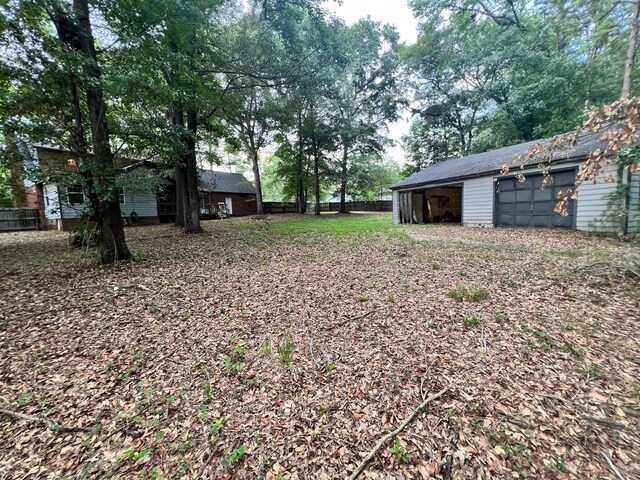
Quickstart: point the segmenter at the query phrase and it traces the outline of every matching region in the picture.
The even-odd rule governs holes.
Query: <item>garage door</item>
[[[520,183],[514,178],[500,179],[497,183],[497,226],[544,227],[557,227],[572,228],[574,224],[574,204],[572,200],[568,207],[569,216],[562,216],[554,212],[557,201],[557,193],[575,185],[575,170],[556,172],[552,174],[554,181],[553,185],[547,185],[542,191],[543,175],[532,175],[526,176],[526,182]]]

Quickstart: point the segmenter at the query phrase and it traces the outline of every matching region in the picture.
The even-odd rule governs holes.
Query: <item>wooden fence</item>
[[[40,218],[38,209],[28,208],[2,208],[0,211],[0,232],[7,231],[36,230],[40,229]]]
[[[381,201],[355,201],[345,202],[347,211],[376,211],[385,212],[392,211],[393,205],[391,200],[383,200]],[[320,204],[320,211],[339,211],[340,203],[338,202],[324,202]]]
[[[367,211],[390,212],[393,208],[392,200],[383,200],[381,201],[354,201],[346,202],[346,207],[347,211]],[[275,214],[280,213],[296,213],[296,203],[292,202],[264,202],[265,213]],[[340,202],[322,202],[320,205],[320,212],[339,212]],[[315,208],[315,203],[307,203],[307,212],[313,212]]]
[[[296,203],[292,202],[263,202],[265,213],[269,214],[288,213],[296,213]]]

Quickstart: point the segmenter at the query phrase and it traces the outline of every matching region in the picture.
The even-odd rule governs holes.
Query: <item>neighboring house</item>
[[[200,212],[201,218],[205,219],[218,218],[219,203],[224,203],[228,216],[242,216],[255,214],[257,210],[255,186],[241,174],[204,170],[199,170]],[[174,222],[176,217],[176,188],[174,179],[168,179],[167,185],[160,189],[158,197],[158,209],[161,222]]]
[[[214,171],[208,170],[200,170],[200,177],[201,203],[201,210],[204,215],[215,215],[217,212],[217,207],[219,203],[224,203],[229,214],[233,216],[242,216],[255,214],[257,211],[256,194],[256,189],[253,183],[240,174]]]
[[[540,140],[437,163],[393,185],[393,223],[411,223],[448,222],[482,226],[559,227],[587,231],[616,232],[623,230],[635,233],[638,229],[640,186],[640,174],[632,174],[625,169],[621,182],[630,186],[628,195],[620,200],[624,205],[612,206],[612,198],[618,187],[616,182],[605,182],[605,176],[617,173],[617,164],[613,163],[597,178],[597,183],[585,182],[578,188],[578,199],[569,202],[567,217],[554,212],[559,191],[574,187],[576,173],[592,151],[603,146],[599,142],[600,135],[583,135],[574,146],[555,152],[551,170],[553,183],[542,189],[543,176],[537,162],[521,170],[514,157],[527,154],[529,148],[546,140]],[[509,165],[511,172],[505,176],[500,173],[503,164]],[[521,183],[515,177],[515,173],[522,173],[526,180]]]
[[[52,146],[20,144],[20,151],[26,171],[38,169],[45,179],[41,183],[24,179],[24,192],[15,202],[17,207],[38,208],[43,228],[69,231],[76,227],[81,221],[82,216],[88,209],[88,199],[81,185],[75,186],[63,186],[52,180],[58,175],[78,171],[72,152]],[[231,215],[238,216],[256,213],[255,188],[243,175],[221,172],[206,171],[200,171],[201,178],[200,187],[202,194],[201,212],[205,216],[214,216],[218,202],[224,202]],[[165,174],[165,186],[160,188],[160,193],[131,191],[126,189],[120,191],[119,198],[122,217],[126,223],[144,225],[157,224],[163,221],[174,221],[176,212],[175,181]],[[138,161],[122,168],[123,176],[138,169],[158,170],[157,164],[149,161]]]
[[[19,146],[25,170],[39,170],[45,180],[38,182],[24,179],[24,194],[16,202],[16,206],[38,208],[44,228],[68,231],[76,227],[81,221],[82,216],[88,209],[88,200],[82,185],[72,186],[64,186],[53,180],[57,176],[78,171],[72,151],[51,146],[41,145],[28,146],[24,143]],[[159,220],[156,197],[153,192],[139,192],[124,190],[119,193],[119,198],[122,217],[128,223],[143,224],[158,224]]]

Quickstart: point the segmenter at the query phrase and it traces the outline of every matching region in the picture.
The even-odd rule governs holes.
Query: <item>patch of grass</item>
[[[388,299],[387,297],[388,302],[393,303],[395,303],[395,296],[393,295],[388,295]]]
[[[548,351],[558,347],[558,346],[551,336],[545,331],[529,327],[526,325],[522,325],[522,329],[537,339],[533,346],[537,347],[541,347],[543,350]]]
[[[281,362],[287,365],[291,365],[295,348],[295,343],[291,336],[288,335],[278,344],[277,349],[278,356]]]
[[[266,339],[261,348],[262,353],[266,356],[271,356],[272,354],[272,348],[271,343],[269,339]]]
[[[432,269],[438,271],[436,270],[441,270],[441,266],[438,262],[434,262],[432,265]]]
[[[361,295],[363,296],[358,296],[357,300],[359,301],[357,302],[362,302],[362,303],[370,301],[369,300],[369,296],[367,295]]]
[[[467,277],[467,272],[463,271],[459,271],[458,274],[459,276],[465,278],[463,277]]]
[[[587,379],[594,380],[600,380],[606,378],[606,374],[599,365],[594,363],[589,366],[589,368],[581,368],[580,371]]]
[[[295,235],[308,233],[342,235],[387,233],[391,232],[393,228],[391,215],[385,214],[370,214],[353,213],[346,215],[339,215],[331,214],[316,216],[310,216],[298,219],[285,221],[278,221],[271,224],[272,231],[276,233],[287,235]]]
[[[473,288],[459,283],[456,287],[452,288],[449,292],[449,296],[453,299],[457,301],[468,301],[473,302],[485,300],[489,297],[489,293],[486,289],[482,288]]]
[[[559,250],[555,250],[554,253],[558,256],[570,258],[577,258],[583,255],[584,253],[583,249],[578,247],[567,247]]]
[[[471,328],[476,327],[482,324],[482,320],[475,316],[469,316],[464,318],[462,322],[464,327],[467,328]]]
[[[580,359],[584,358],[585,352],[581,349],[568,342],[565,341],[562,348],[563,350],[578,359]]]

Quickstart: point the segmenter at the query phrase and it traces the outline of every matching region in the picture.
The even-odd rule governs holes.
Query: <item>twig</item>
[[[323,328],[323,330],[330,330],[336,327],[349,322],[353,321],[360,320],[376,312],[384,309],[384,307],[379,307],[381,308],[374,309],[364,313],[358,316],[352,317],[342,320],[333,323]]]
[[[508,422],[520,427],[526,429],[530,428],[530,425],[524,421],[517,418],[507,413],[500,410],[497,410],[498,413],[508,421]]]
[[[612,428],[620,429],[624,429],[628,428],[624,425],[620,423],[601,418],[583,415],[583,419],[593,422],[608,426]]]
[[[20,419],[25,421],[39,423],[45,425],[50,430],[55,433],[64,432],[91,432],[93,428],[75,427],[68,427],[49,420],[44,418],[5,409],[0,409],[0,413]]]
[[[355,480],[364,470],[367,465],[373,458],[378,451],[383,447],[385,443],[398,435],[416,416],[419,413],[431,402],[445,394],[449,390],[449,386],[428,397],[415,409],[411,413],[396,429],[386,434],[379,440],[375,446],[363,460],[353,473],[349,476],[348,480]]]
[[[615,465],[611,459],[604,450],[603,452],[602,450],[602,456],[604,457],[608,464],[611,470],[616,476],[619,480],[627,480],[624,476],[620,471]]]

